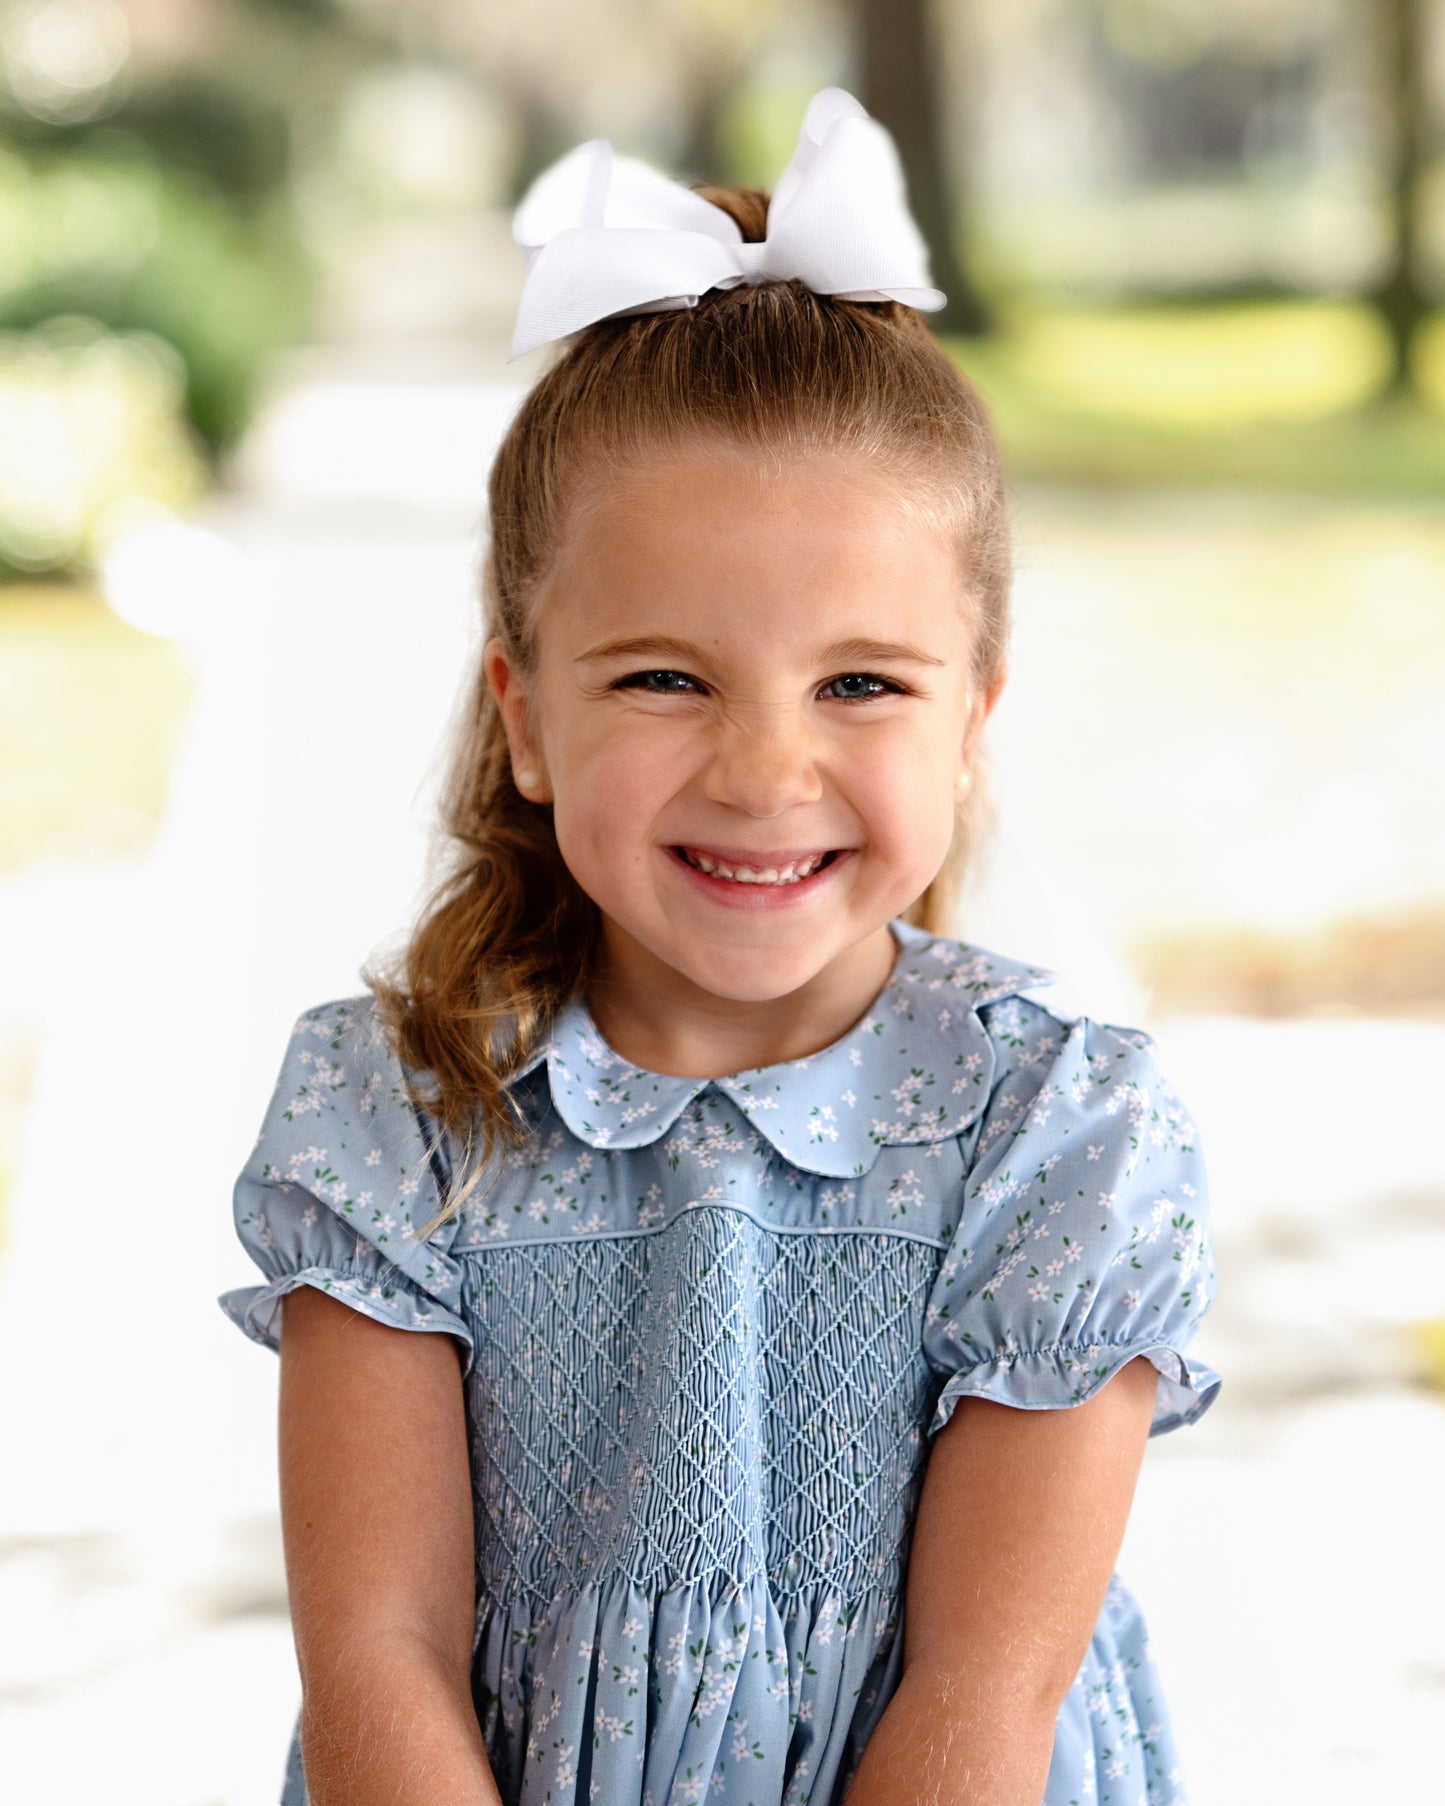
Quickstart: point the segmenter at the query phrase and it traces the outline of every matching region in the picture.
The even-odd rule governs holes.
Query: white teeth
[[[818,869],[825,855],[820,855],[781,867],[754,868],[743,864],[735,867],[689,850],[686,854],[687,860],[706,875],[714,875],[729,881],[748,884],[778,885],[795,883],[808,876]]]

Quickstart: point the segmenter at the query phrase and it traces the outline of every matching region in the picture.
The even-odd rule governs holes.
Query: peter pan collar
[[[597,1149],[635,1149],[658,1141],[692,1100],[713,1085],[792,1165],[828,1178],[854,1177],[870,1170],[883,1146],[931,1143],[959,1133],[971,1123],[988,1095],[994,1069],[993,1044],[977,1012],[985,1004],[1053,980],[1053,973],[895,920],[889,925],[901,948],[891,975],[866,1016],[836,1043],[807,1057],[713,1079],[656,1074],[628,1063],[604,1041],[579,994],[557,1015],[549,1034],[511,1079],[512,1084],[545,1063],[552,1104],[573,1135]]]

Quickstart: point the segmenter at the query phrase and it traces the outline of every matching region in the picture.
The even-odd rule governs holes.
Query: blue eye
[[[824,693],[831,693],[834,699],[849,701],[870,700],[883,694],[902,694],[900,686],[866,673],[847,673],[835,678],[824,686]]]
[[[619,680],[615,688],[633,688],[656,694],[674,694],[687,693],[696,687],[696,680],[679,671],[662,669],[633,673]]]
[[[655,669],[629,673],[614,682],[614,689],[632,689],[655,695],[678,695],[700,693],[706,686],[688,674],[674,669]],[[827,682],[822,688],[822,694],[836,700],[851,702],[869,701],[884,695],[906,693],[902,685],[865,673],[845,673]]]

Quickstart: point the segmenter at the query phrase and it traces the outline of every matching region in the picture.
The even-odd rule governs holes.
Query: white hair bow
[[[765,241],[748,244],[727,212],[636,158],[615,155],[607,139],[584,141],[537,176],[515,210],[512,233],[528,264],[508,361],[604,318],[693,306],[708,289],[799,279],[816,292],[854,301],[895,300],[927,312],[943,307],[946,297],[930,284],[927,249],[907,206],[901,165],[890,134],[846,91],[832,86],[815,93],[806,110],[794,152],[771,193]]]

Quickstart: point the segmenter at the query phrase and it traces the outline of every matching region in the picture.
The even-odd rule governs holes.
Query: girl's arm
[[[1090,1401],[1069,1408],[1029,1410],[965,1396],[934,1439],[915,1525],[906,1590],[904,1674],[864,1752],[845,1806],[1039,1806],[1046,1784],[1059,1708],[1082,1664],[1122,1542],[1150,1426],[1159,1373],[1146,1357],[1129,1361]]]
[[[457,1344],[448,1334],[401,1331],[376,1322],[311,1286],[301,1286],[283,1298],[279,1427],[281,1513],[292,1620],[302,1684],[302,1757],[312,1806],[393,1806],[420,1800],[446,1801],[447,1806],[501,1806],[470,1692],[475,1599],[472,1498],[464,1401]]]

